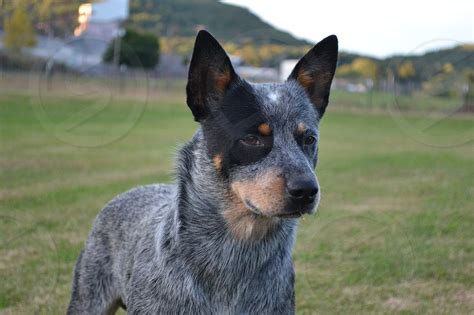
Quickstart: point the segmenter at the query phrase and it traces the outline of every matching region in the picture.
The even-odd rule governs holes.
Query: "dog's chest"
[[[268,286],[268,283],[263,283],[257,284],[250,281],[246,284],[237,286],[233,292],[227,292],[222,294],[218,293],[214,296],[209,296],[209,302],[208,306],[211,311],[211,314],[249,314],[254,313],[258,310],[260,311],[256,313],[261,313],[267,308],[277,304],[278,302]],[[291,290],[291,287],[286,289]]]

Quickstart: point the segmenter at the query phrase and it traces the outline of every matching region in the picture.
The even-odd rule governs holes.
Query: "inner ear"
[[[196,121],[200,121],[208,115],[210,111],[210,106],[215,106],[221,100],[227,89],[229,89],[233,82],[239,79],[233,68],[229,58],[223,49],[214,37],[206,31],[203,30],[198,33],[195,44],[189,70],[187,88],[186,86],[187,96],[187,103],[191,110],[194,116]]]
[[[306,91],[311,101],[318,112],[320,117],[322,117],[328,104],[331,84],[334,76],[337,62],[338,48],[338,41],[336,35],[331,35],[321,41],[312,48],[297,64],[287,80],[296,80]]]
[[[224,94],[231,82],[233,78],[233,70],[229,59],[229,64],[226,62],[224,62],[224,69],[216,69],[210,68],[208,76],[208,84],[209,90],[219,94],[220,95]]]

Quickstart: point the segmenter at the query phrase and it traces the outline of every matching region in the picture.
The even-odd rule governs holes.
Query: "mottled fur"
[[[176,173],[176,184],[168,185],[160,184],[140,187],[119,195],[104,207],[95,220],[92,230],[75,266],[71,300],[67,314],[112,314],[121,306],[131,314],[293,314],[295,302],[292,254],[298,215],[314,212],[319,200],[319,192],[316,198],[297,202],[287,195],[290,184],[298,186],[301,181],[317,185],[314,169],[317,158],[316,144],[306,145],[305,133],[318,138],[318,123],[327,104],[313,104],[311,94],[294,76],[282,84],[249,84],[238,78],[210,34],[199,32],[191,66],[188,87],[188,104],[202,127],[179,152]],[[252,130],[261,137],[262,146],[245,144],[240,137]],[[214,63],[209,77],[203,83],[197,68],[207,62]],[[242,100],[251,99],[253,103],[238,112],[230,108]],[[222,55],[222,60],[214,60],[216,53]],[[303,69],[314,79],[315,75],[308,69]],[[212,53],[201,50],[209,46]],[[193,77],[199,82],[200,86],[195,86]],[[210,60],[201,61],[202,55]]]

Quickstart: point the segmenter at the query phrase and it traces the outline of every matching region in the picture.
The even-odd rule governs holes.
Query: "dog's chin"
[[[290,213],[280,213],[275,215],[275,217],[277,217],[281,219],[294,219],[302,217],[305,214],[302,212],[294,212]]]

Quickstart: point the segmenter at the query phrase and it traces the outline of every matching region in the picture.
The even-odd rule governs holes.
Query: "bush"
[[[155,35],[147,33],[142,34],[130,29],[127,29],[124,35],[120,39],[120,46],[119,65],[126,65],[130,67],[134,67],[153,68],[159,62],[159,43],[158,39]],[[109,45],[103,57],[104,62],[113,62],[114,56],[114,52],[116,37]]]

